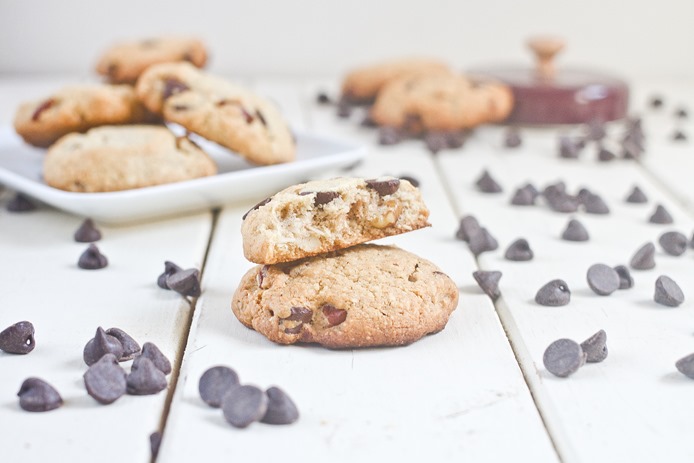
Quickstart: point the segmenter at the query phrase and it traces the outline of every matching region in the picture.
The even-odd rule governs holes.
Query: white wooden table
[[[460,303],[445,330],[407,347],[335,351],[312,346],[277,346],[237,322],[230,309],[230,299],[241,276],[252,265],[243,258],[240,231],[241,216],[253,203],[130,226],[100,226],[104,236],[98,245],[111,262],[105,270],[90,272],[77,269],[75,261],[85,246],[71,240],[82,219],[42,205],[34,212],[18,214],[5,211],[9,190],[0,195],[0,329],[23,319],[35,323],[37,348],[26,357],[0,353],[0,462],[39,462],[59,456],[60,461],[149,462],[149,434],[158,430],[164,435],[157,462],[224,461],[376,461],[689,462],[694,460],[694,382],[675,371],[674,361],[694,351],[694,250],[676,259],[658,250],[655,270],[634,272],[635,287],[603,298],[588,289],[584,274],[592,263],[627,264],[634,250],[668,230],[679,230],[689,236],[694,226],[694,142],[674,143],[668,139],[676,124],[694,137],[694,123],[689,119],[676,121],[672,113],[679,104],[694,110],[694,86],[676,82],[636,83],[632,109],[643,116],[648,139],[648,156],[641,162],[598,163],[591,151],[575,162],[556,158],[556,131],[523,129],[524,146],[514,150],[503,148],[501,127],[480,128],[462,149],[431,156],[421,142],[409,141],[393,147],[377,146],[375,131],[358,126],[359,113],[349,122],[336,118],[334,108],[314,104],[318,89],[335,93],[337,81],[256,80],[250,85],[274,99],[295,127],[364,144],[370,148],[368,159],[349,174],[371,177],[383,174],[416,176],[431,213],[432,228],[384,240],[433,260],[460,285]],[[82,348],[98,326],[123,328],[138,340],[155,342],[175,365],[168,390],[152,397],[125,396],[110,406],[100,406],[84,392]],[[197,395],[197,381],[204,370],[219,363],[234,367],[244,383],[282,387],[296,400],[302,416],[292,427],[255,424],[243,431],[227,426],[220,411],[206,406]],[[602,195],[613,212],[607,216],[555,213],[542,206],[522,208],[508,205],[513,189],[531,180],[538,188],[562,178],[573,191],[584,186]],[[562,336],[581,342],[599,329],[607,331],[609,356],[603,363],[587,365],[565,380],[550,375],[541,363],[545,347]],[[166,260],[202,269],[203,295],[192,305],[177,295],[160,289],[154,284]],[[18,102],[45,94],[70,79],[10,79],[0,80],[0,124],[9,124]],[[61,391],[65,406],[49,413],[31,414],[20,410],[16,394],[22,381],[29,376],[43,377]],[[500,248],[475,259],[464,243],[452,239],[460,216],[473,213],[499,240]],[[553,278],[564,278],[573,292],[571,305],[555,308],[539,306],[532,301],[538,288]],[[653,303],[654,280],[663,273],[678,281],[688,299],[680,308],[668,309]],[[494,305],[474,283],[473,270],[502,270],[501,297]],[[507,245],[520,236],[528,240],[536,255],[532,262],[509,262],[502,257]],[[558,239],[567,221],[575,215],[592,234],[589,243],[569,243]],[[483,195],[474,189],[474,181],[486,167],[506,190],[500,195]],[[670,227],[646,222],[658,202],[666,206],[676,220]],[[651,199],[647,205],[626,205],[622,199],[636,183]],[[666,106],[658,112],[646,108],[647,97],[657,91],[666,97]]]

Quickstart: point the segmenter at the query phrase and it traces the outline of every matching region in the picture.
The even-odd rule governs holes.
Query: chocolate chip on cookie
[[[396,178],[393,178],[384,180],[376,179],[365,180],[367,187],[375,190],[380,196],[384,196],[391,195],[397,191],[400,185],[400,180]]]

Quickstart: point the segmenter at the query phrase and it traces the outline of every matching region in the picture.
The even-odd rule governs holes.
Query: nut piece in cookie
[[[48,185],[64,190],[76,192],[103,192],[124,190],[169,183],[212,175],[217,172],[216,164],[206,153],[185,137],[177,137],[165,127],[145,126],[105,126],[90,130],[85,134],[70,134],[62,138],[49,149],[44,160],[43,178]]]
[[[347,348],[377,346],[393,346],[411,343],[428,334],[435,333],[444,328],[452,311],[457,307],[458,289],[454,282],[431,262],[396,247],[362,244],[328,254],[285,264],[257,266],[246,273],[239,284],[232,301],[232,310],[242,324],[259,332],[272,341],[280,344],[317,343],[330,348]]]
[[[151,112],[163,115],[165,120],[179,124],[187,130],[235,151],[252,163],[265,165],[287,162],[295,160],[295,145],[292,133],[278,110],[272,103],[244,88],[222,78],[205,73],[187,63],[153,65],[140,77],[136,89],[137,95]]]
[[[91,128],[103,125],[134,124],[150,121],[152,116],[138,100],[132,87],[124,85],[86,84],[66,87],[40,100],[21,104],[15,113],[14,124],[15,131],[28,143],[40,147],[48,147],[62,136],[72,132],[85,132]]]
[[[421,197],[420,191],[407,181],[392,177],[382,177],[374,179],[346,178],[314,181],[289,187],[259,204],[246,214],[242,227],[244,253],[247,259],[255,263],[268,264],[291,261],[352,246],[372,240],[403,233],[429,226],[427,221],[429,212]]]
[[[159,37],[133,41],[123,42],[115,44],[108,49],[99,57],[96,67],[97,73],[103,76],[111,83],[119,83],[134,84],[142,73],[149,67],[156,64],[175,62],[188,62],[199,68],[204,67],[207,61],[207,53],[205,45],[201,40],[191,37]]]

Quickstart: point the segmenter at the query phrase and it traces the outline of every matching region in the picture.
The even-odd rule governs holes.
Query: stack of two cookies
[[[363,243],[429,226],[427,209],[418,190],[407,181],[391,177],[382,177],[377,179],[343,178],[310,182],[289,187],[258,204],[245,215],[242,230],[244,253],[249,260],[259,265],[248,271],[242,279],[232,301],[232,311],[242,323],[280,344],[317,343],[332,348],[343,348],[408,344],[444,328],[458,301],[458,291],[454,282],[431,262],[396,247]]]

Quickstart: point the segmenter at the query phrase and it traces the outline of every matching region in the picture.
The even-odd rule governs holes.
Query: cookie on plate
[[[231,149],[255,164],[266,165],[288,162],[295,159],[295,145],[292,133],[279,112],[273,104],[248,90],[221,78],[204,73],[188,63],[152,65],[141,77],[136,87],[137,95],[152,112],[163,115],[166,120],[179,124],[188,130]]]
[[[348,178],[314,181],[289,187],[257,205],[246,214],[241,230],[245,257],[250,261],[261,264],[272,264],[291,261],[430,226],[427,221],[429,212],[421,197],[420,191],[407,181],[391,177],[382,177],[374,179]]]
[[[66,87],[41,100],[21,104],[15,113],[14,124],[15,131],[28,143],[40,147],[47,147],[64,135],[73,132],[82,132],[97,126],[149,122],[152,116],[139,101],[132,87],[125,85],[86,84]]]
[[[458,300],[458,289],[454,282],[431,262],[396,247],[364,244],[325,255],[283,264],[256,266],[245,274],[233,297],[232,310],[242,324],[259,332],[272,341],[282,344],[303,343],[318,343],[331,348],[343,348],[404,345],[443,329]]]
[[[117,191],[170,183],[212,175],[217,172],[216,164],[210,157],[186,137],[177,137],[165,127],[132,125],[134,126],[105,126],[92,129],[84,134],[70,134],[62,138],[49,149],[44,159],[43,174],[44,181],[49,185],[58,189],[76,192],[102,192]]]
[[[134,84],[145,69],[155,64],[186,61],[200,68],[205,66],[207,59],[206,47],[201,40],[191,37],[160,37],[134,41],[122,42],[114,45],[108,49],[99,57],[96,67],[97,73],[104,76],[112,83],[121,83]]]
[[[383,88],[370,112],[372,120],[379,125],[399,128],[411,134],[418,134],[422,132],[447,132],[463,130],[485,123],[502,121],[509,115],[513,107],[513,96],[511,90],[504,84],[488,81],[474,81],[463,75],[438,74],[405,77],[392,81]]]
[[[421,58],[410,58],[390,61],[353,70],[345,76],[342,85],[342,99],[354,104],[367,104],[373,102],[381,88],[391,81],[404,76],[425,74],[447,74],[451,72],[446,64],[435,59]]]

